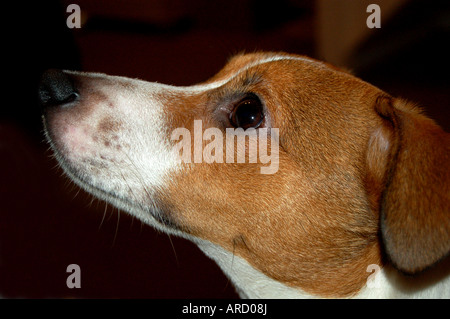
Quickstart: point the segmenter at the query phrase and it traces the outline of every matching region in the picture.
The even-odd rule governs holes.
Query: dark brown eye
[[[230,124],[236,128],[241,128],[245,129],[250,128],[256,128],[260,126],[263,121],[264,117],[263,108],[262,104],[260,100],[255,94],[250,94],[238,103],[230,114]]]

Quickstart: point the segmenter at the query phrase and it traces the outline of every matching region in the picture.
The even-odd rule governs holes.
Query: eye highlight
[[[229,116],[230,123],[233,127],[246,129],[249,128],[257,128],[263,123],[264,118],[263,106],[261,100],[254,94],[250,92],[247,96],[236,104]]]

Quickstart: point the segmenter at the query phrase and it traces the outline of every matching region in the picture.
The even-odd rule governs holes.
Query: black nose
[[[42,106],[54,106],[58,105],[63,106],[78,99],[79,94],[75,87],[73,82],[69,75],[60,70],[51,69],[46,71],[45,71],[41,78],[39,86],[39,90],[38,94],[39,100]]]

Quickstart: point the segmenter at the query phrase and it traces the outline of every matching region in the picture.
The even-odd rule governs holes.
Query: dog
[[[39,89],[39,99],[44,108],[43,118],[46,137],[65,173],[82,188],[160,230],[192,241],[224,271],[242,298],[450,298],[450,269],[447,257],[450,249],[450,136],[411,103],[395,98],[344,70],[308,57],[283,53],[259,52],[234,56],[220,72],[206,82],[193,86],[179,87],[96,73],[49,70],[42,77]],[[207,147],[208,138],[189,137],[181,149],[171,133],[177,129],[193,133],[199,120],[202,133],[211,128],[227,136],[229,129],[253,130],[258,133],[270,129],[267,145],[277,144],[277,169],[272,173],[261,173],[265,164],[261,158],[252,162],[180,161],[180,152],[194,153],[196,147],[191,142],[198,138],[201,147]],[[250,137],[244,142],[244,152],[249,152]]]

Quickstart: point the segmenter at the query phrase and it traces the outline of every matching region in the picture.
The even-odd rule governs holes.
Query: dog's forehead
[[[242,54],[232,57],[224,67],[214,76],[205,83],[216,84],[218,86],[222,85],[234,78],[254,67],[261,67],[264,65],[280,61],[296,61],[300,64],[305,64],[322,68],[327,67],[324,63],[307,57],[296,55],[291,55],[283,53],[253,53],[249,54]]]
[[[314,64],[320,66],[324,66],[324,63],[320,61],[314,60],[308,57],[297,55],[282,53],[272,53],[257,53],[245,54],[237,55],[231,58],[224,68],[225,69],[236,69],[249,68],[253,66],[273,62],[287,60],[294,60],[303,62],[309,64]]]

